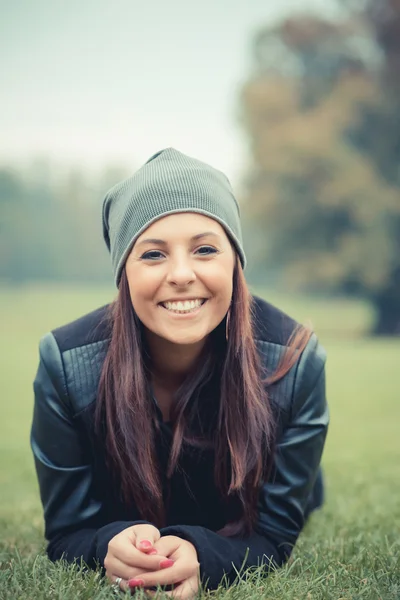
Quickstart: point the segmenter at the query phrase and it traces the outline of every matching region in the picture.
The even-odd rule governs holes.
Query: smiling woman
[[[209,217],[194,213],[181,213],[166,216],[152,224],[144,234],[138,238],[126,262],[125,270],[134,309],[141,322],[145,325],[145,331],[152,332],[148,342],[153,343],[156,337],[169,342],[178,349],[183,360],[187,363],[189,350],[194,362],[210,333],[221,323],[228,311],[232,295],[233,272],[235,263],[235,253],[221,225]],[[155,235],[153,240],[146,239],[148,235]],[[164,342],[164,352],[168,347]]]
[[[35,382],[35,406],[31,439],[43,504],[50,559],[84,560],[90,568],[100,564],[111,583],[121,588],[168,586],[174,598],[193,598],[202,582],[208,589],[217,588],[223,576],[231,583],[240,569],[264,564],[265,572],[286,562],[309,513],[322,505],[322,481],[319,467],[328,424],[324,377],[325,354],[314,334],[271,305],[249,293],[243,271],[246,261],[242,245],[239,208],[224,174],[171,148],[155,155],[129,179],[111,189],[103,203],[103,234],[112,259],[118,292],[116,301],[46,335],[40,343],[41,358]]]

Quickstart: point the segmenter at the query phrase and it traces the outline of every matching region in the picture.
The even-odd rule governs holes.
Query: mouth
[[[207,301],[207,299],[203,298],[181,301],[170,302],[168,301],[160,303],[159,306],[160,306],[169,312],[175,314],[187,314],[194,313],[200,310],[204,305]]]

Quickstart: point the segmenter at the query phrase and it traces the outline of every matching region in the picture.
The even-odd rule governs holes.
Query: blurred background
[[[112,300],[115,294],[110,260],[101,233],[101,207],[105,192],[162,148],[172,146],[226,172],[240,201],[249,266],[246,273],[251,289],[303,322],[312,323],[328,352],[327,377],[332,423],[324,458],[328,490],[327,517],[312,537],[317,548],[338,536],[354,537],[354,558],[373,530],[381,557],[399,515],[400,449],[398,445],[400,329],[400,0],[219,0],[151,2],[132,0],[68,0],[0,0],[1,109],[0,114],[0,293],[1,326],[0,375],[0,516],[2,541],[34,553],[42,542],[42,516],[28,439],[33,403],[32,383],[38,363],[38,340],[44,333]],[[337,556],[343,564],[346,560],[338,544]]]
[[[205,0],[197,5],[179,0],[167,3],[130,2],[22,0],[12,3],[1,2],[0,46],[2,59],[0,129],[0,280],[3,285],[28,289],[46,284],[103,285],[113,288],[110,264],[101,233],[101,202],[106,191],[160,149],[171,145],[222,169],[232,181],[242,207],[248,261],[247,281],[273,295],[279,293],[344,299],[357,316],[349,325],[333,318],[328,328],[391,336],[400,334],[400,2],[396,0],[271,2],[219,0]]]

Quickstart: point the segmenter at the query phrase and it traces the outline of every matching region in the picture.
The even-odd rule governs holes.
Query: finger
[[[165,596],[166,596],[180,600],[190,600],[195,597],[198,592],[199,588],[199,583],[197,577],[192,577],[182,582],[178,582],[171,591],[163,592]],[[154,598],[157,592],[145,590],[147,595]]]
[[[153,573],[156,571],[152,570],[144,569],[140,567],[135,567],[129,566],[123,563],[117,559],[112,559],[114,560],[108,562],[108,566],[107,573],[110,573],[114,575],[118,574],[121,577],[128,580],[132,579],[136,577],[140,577],[141,575],[149,572]],[[162,558],[158,557],[157,571],[163,569],[168,568],[174,565],[174,561],[169,559]]]
[[[108,562],[106,571],[107,577],[110,573],[111,580],[113,576],[118,576],[124,579],[128,580],[139,576],[143,573],[148,571],[140,567],[135,567],[129,566],[122,562],[117,559],[112,559],[114,560]]]
[[[155,572],[149,572],[141,574],[134,578],[129,580],[128,584],[133,589],[139,587],[150,587],[160,585],[171,585],[182,581],[192,576],[193,574],[193,565],[186,563],[183,561],[177,561],[174,565],[167,567]]]
[[[130,589],[127,580],[117,576],[111,576],[113,577],[109,577],[110,582],[113,588],[116,590],[120,589],[122,591],[127,591]]]
[[[181,600],[189,600],[195,597],[198,592],[199,588],[199,582],[197,576],[193,576],[182,582],[178,585],[171,591],[165,594],[169,596]]]
[[[160,555],[172,558],[175,558],[171,556],[177,551],[181,544],[181,540],[174,536],[162,536],[154,545],[154,549],[156,549],[159,555]]]
[[[135,527],[136,538],[135,543],[136,548],[143,552],[148,552],[152,551],[154,545],[160,538],[160,531],[153,526],[144,524],[136,526]]]
[[[112,568],[114,559],[118,560],[129,567],[133,567],[154,572],[160,568],[160,562],[167,559],[168,557],[157,554],[158,555],[150,555],[139,550],[131,546],[120,548],[112,557],[107,566],[113,572],[118,572]]]

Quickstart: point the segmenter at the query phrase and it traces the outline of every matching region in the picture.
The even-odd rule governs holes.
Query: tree
[[[315,16],[290,18],[277,26],[261,30],[253,41],[254,71],[241,92],[242,120],[249,137],[253,163],[247,178],[247,212],[253,226],[264,233],[264,257],[280,272],[286,287],[350,294],[369,299],[377,309],[376,333],[386,334],[400,333],[400,176],[395,140],[400,154],[400,130],[391,132],[391,143],[387,138],[387,119],[394,126],[393,96],[388,92],[387,61],[374,36],[372,16],[362,20],[359,16],[340,23],[328,22]]]
[[[112,268],[106,247],[102,238],[101,212],[102,200],[108,188],[117,182],[123,173],[123,169],[109,168],[100,174],[100,183],[95,183],[83,172],[73,169],[64,174],[53,172],[50,165],[39,168],[36,164],[34,169],[20,171],[4,168],[0,170],[0,280],[14,284],[32,281],[76,281],[112,283]]]

